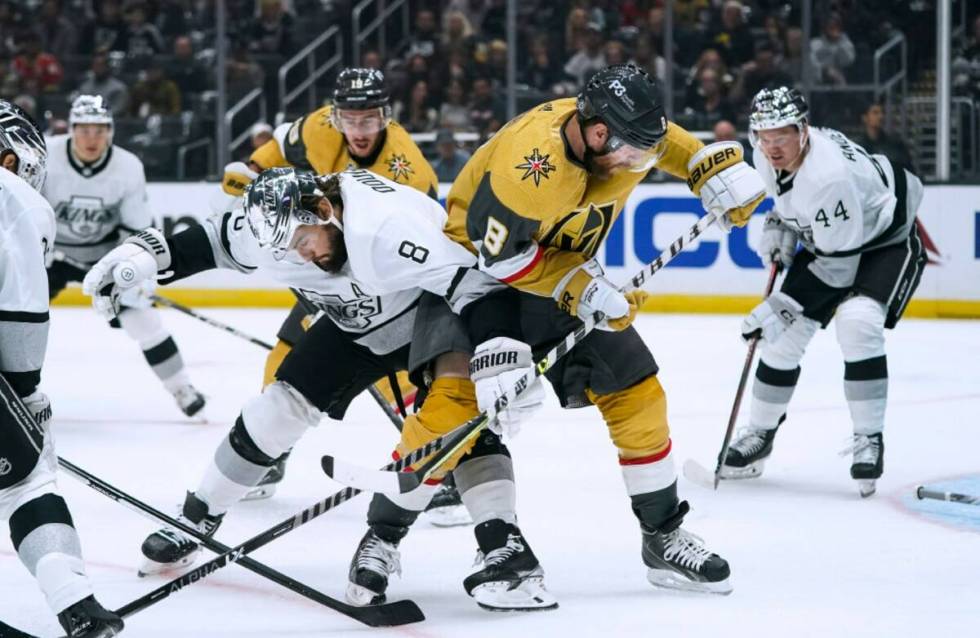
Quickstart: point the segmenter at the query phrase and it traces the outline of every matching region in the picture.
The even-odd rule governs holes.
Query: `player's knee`
[[[167,340],[170,336],[163,326],[157,311],[151,308],[125,308],[118,314],[118,320],[125,332],[145,350],[152,348]]]
[[[780,370],[791,370],[797,368],[810,341],[820,327],[820,323],[804,317],[802,317],[796,321],[774,341],[762,340],[760,344],[760,359],[766,363],[769,367]]]
[[[668,445],[670,432],[667,417],[667,406],[665,393],[656,376],[650,375],[634,385],[619,391],[602,395],[598,395],[590,391],[589,396],[601,412],[609,430],[610,437],[620,453],[620,457],[628,459],[644,457],[660,452]]]
[[[467,378],[440,377],[432,382],[429,393],[421,410],[405,419],[400,442],[397,449],[399,454],[404,455],[465,423],[479,414],[472,382]],[[447,461],[433,477],[440,478],[454,467],[461,456],[471,449],[468,445],[451,457]]]
[[[262,394],[248,401],[243,408],[240,419],[241,428],[248,436],[254,450],[271,459],[277,458],[293,447],[309,427],[317,426],[322,414],[301,393],[282,381],[277,381],[267,387]],[[243,450],[247,450],[244,437],[242,437]]]
[[[835,319],[836,335],[845,361],[860,361],[885,355],[884,339],[885,307],[879,302],[863,295],[850,298],[838,307]]]

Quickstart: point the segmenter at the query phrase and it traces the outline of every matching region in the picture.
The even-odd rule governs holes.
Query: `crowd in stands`
[[[833,87],[870,81],[873,51],[898,32],[906,33],[913,54],[921,54],[925,64],[934,56],[934,9],[929,2],[897,3],[886,0],[813,0],[813,34],[801,30],[801,0],[674,0],[672,38],[666,38],[664,0],[520,0],[516,38],[519,111],[547,99],[574,95],[595,70],[614,63],[634,62],[665,83],[668,78],[665,46],[672,41],[673,84],[663,90],[672,92],[674,119],[692,130],[713,131],[716,136],[744,135],[751,97],[762,88],[785,84]],[[63,129],[69,99],[79,92],[104,94],[126,132],[149,143],[154,127],[164,141],[213,134],[215,82],[215,2],[207,0],[0,0],[0,95],[23,106],[54,133]],[[470,131],[485,139],[507,120],[505,89],[507,63],[506,0],[413,0],[409,35],[397,48],[361,51],[360,65],[384,69],[392,89],[394,117],[412,132]],[[224,0],[229,23],[225,78],[230,104],[255,88],[264,88],[269,113],[277,112],[277,71],[284,61],[329,26],[340,24],[349,43],[352,0]],[[963,91],[980,91],[980,21],[979,17],[959,52],[958,85]],[[862,98],[850,109],[823,109],[824,123],[858,132],[871,100]],[[329,77],[318,92],[327,97]]]

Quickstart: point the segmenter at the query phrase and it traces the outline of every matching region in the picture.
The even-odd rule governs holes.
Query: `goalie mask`
[[[381,70],[364,68],[346,68],[337,77],[333,99],[333,109],[330,120],[336,129],[345,134],[360,132],[367,135],[374,135],[387,127],[391,119],[390,96]]]
[[[30,116],[18,106],[4,100],[0,100],[0,159],[12,153],[17,157],[16,174],[27,182],[39,192],[45,182],[47,151],[45,142],[36,124]]]
[[[645,172],[656,162],[654,148],[667,132],[667,121],[658,88],[648,73],[633,64],[621,64],[608,67],[595,73],[578,96],[577,109],[579,123],[582,128],[594,122],[602,122],[608,127],[609,134],[603,149],[596,155],[621,154],[623,160],[632,170]]]
[[[342,223],[332,215],[324,220],[318,213],[319,202],[324,196],[316,176],[310,172],[298,171],[293,168],[274,168],[264,171],[248,185],[243,195],[247,224],[261,247],[270,251],[275,259],[300,264],[307,263],[295,251],[296,230],[303,225],[332,225],[343,231]]]
[[[797,89],[785,86],[774,89],[763,89],[757,93],[753,99],[749,119],[749,137],[753,146],[759,146],[758,131],[776,129],[788,126],[794,126],[801,132],[800,143],[801,148],[805,145],[806,139],[805,131],[807,126],[809,109],[803,94]]]

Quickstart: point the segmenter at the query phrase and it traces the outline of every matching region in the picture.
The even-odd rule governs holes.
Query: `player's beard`
[[[342,231],[336,227],[331,225],[324,226],[331,249],[329,255],[315,259],[314,264],[326,273],[335,274],[339,273],[348,260],[348,255]]]

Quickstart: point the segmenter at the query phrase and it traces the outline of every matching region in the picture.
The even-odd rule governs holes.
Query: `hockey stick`
[[[694,482],[704,487],[716,490],[719,483],[723,462],[727,455],[745,388],[760,336],[750,339],[746,356],[726,430],[721,450],[718,456],[715,470],[713,475],[703,466],[693,459],[688,459],[684,462],[682,470],[685,477]],[[776,278],[780,270],[780,261],[772,261],[764,295],[764,299],[769,297],[773,290]]]
[[[335,480],[358,489],[391,494],[410,492],[418,487],[449,458],[476,436],[496,418],[496,414],[517,398],[536,378],[545,374],[562,357],[589,334],[603,317],[598,312],[587,319],[541,359],[486,411],[451,431],[431,441],[423,448],[436,453],[421,467],[410,472],[398,472],[370,470],[327,455],[322,458],[321,465],[325,473]],[[713,214],[709,213],[702,217],[683,235],[678,238],[653,261],[633,277],[623,291],[629,291],[642,287],[648,278],[660,270],[687,246],[701,235],[716,219]]]
[[[916,488],[916,496],[919,500],[928,499],[953,502],[968,505],[975,505],[980,506],[980,497],[957,493],[930,490],[921,485]]]

